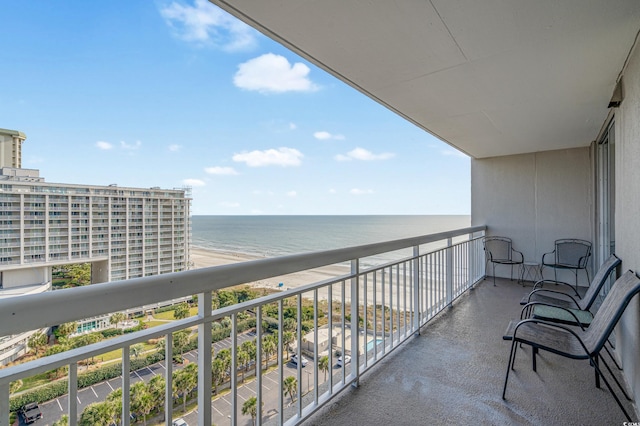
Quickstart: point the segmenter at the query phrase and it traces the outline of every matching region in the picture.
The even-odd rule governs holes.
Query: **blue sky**
[[[194,214],[240,215],[258,214],[470,214],[470,160],[458,152],[204,0],[158,1],[129,0],[99,1],[3,0],[0,6],[3,22],[0,43],[4,66],[0,67],[0,127],[25,132],[28,138],[23,147],[23,167],[38,169],[47,182],[170,188],[192,186]]]

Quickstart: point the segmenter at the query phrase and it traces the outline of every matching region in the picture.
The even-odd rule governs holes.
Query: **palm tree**
[[[295,336],[294,332],[290,331],[284,331],[283,334],[283,348],[286,349],[287,356],[287,360],[289,358],[290,350],[290,346],[295,340]]]
[[[176,320],[183,319],[189,316],[189,306],[187,302],[183,302],[175,306],[173,315]]]
[[[324,372],[324,379],[326,382],[326,376],[329,369],[329,357],[326,355],[321,357],[318,361],[318,366],[320,370]]]
[[[121,312],[118,312],[111,315],[109,320],[110,324],[117,326],[115,327],[117,328],[119,323],[123,322],[126,318],[125,314]]]
[[[62,324],[58,326],[57,331],[57,335],[59,338],[62,337],[66,337],[77,332],[78,323],[76,322],[68,322]]]
[[[142,353],[144,348],[144,345],[140,343],[138,344],[136,344],[130,347],[130,355],[134,357],[134,358],[138,358]]]
[[[291,398],[291,400],[292,404],[295,400],[295,396],[297,393],[297,384],[298,386],[297,379],[293,376],[288,376],[283,382],[285,395],[288,394]]]
[[[269,368],[268,367],[268,363],[269,359],[273,353],[277,350],[277,341],[275,335],[264,335],[263,338],[263,350],[265,361],[265,369]]]
[[[188,395],[197,384],[197,364],[188,364],[184,369],[174,372],[173,383],[173,394],[175,398],[181,396],[183,401],[183,412],[186,412],[186,402]]]
[[[222,361],[225,374],[229,375],[230,377],[231,373],[230,371],[231,363],[231,350],[228,348],[227,348],[220,350],[216,355],[215,359],[219,359]]]
[[[146,426],[146,416],[150,413],[153,408],[154,404],[153,398],[148,389],[147,384],[143,381],[138,381],[130,388],[131,402],[131,409],[138,417],[142,417],[144,426]]]
[[[257,340],[253,339],[251,340],[247,340],[243,342],[240,346],[240,349],[245,352],[249,355],[249,360],[254,360],[255,362],[257,349],[256,346],[256,341]]]
[[[182,357],[183,348],[189,343],[190,335],[190,330],[181,330],[173,333],[173,339],[174,345],[178,350],[178,354]]]
[[[154,407],[151,409],[158,409],[162,411],[165,401],[165,385],[166,387],[165,378],[161,375],[156,375],[149,381],[148,386],[148,390],[152,397],[154,402]]]
[[[113,415],[111,409],[111,404],[104,402],[89,404],[83,411],[78,424],[81,426],[109,426],[113,420]]]
[[[242,414],[245,415],[251,415],[253,424],[255,425],[255,423],[257,415],[257,398],[255,397],[251,397],[245,401],[242,407]]]
[[[249,354],[241,349],[237,351],[237,363],[243,367],[241,373],[241,381],[244,382],[244,374],[246,370],[246,367],[250,359]]]
[[[121,423],[122,407],[122,388],[118,388],[113,391],[107,395],[106,399],[106,403],[111,405],[111,409],[113,414],[113,421],[116,425]]]
[[[214,383],[216,395],[218,392],[218,385],[222,383],[224,379],[226,368],[225,370],[224,361],[221,359],[216,357],[212,362],[212,383]]]

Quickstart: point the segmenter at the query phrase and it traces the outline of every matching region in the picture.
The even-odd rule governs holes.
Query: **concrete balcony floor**
[[[501,397],[511,341],[503,341],[502,336],[511,318],[519,318],[521,296],[532,289],[531,283],[526,283],[524,288],[515,281],[499,279],[494,287],[491,279],[487,279],[456,301],[453,306],[422,329],[421,335],[411,339],[361,379],[359,387],[346,390],[332,404],[316,413],[307,423],[317,425],[437,425],[443,424],[542,425],[566,424],[595,425],[621,425],[626,419],[603,382],[600,389],[595,387],[594,371],[586,360],[572,360],[546,352],[539,352],[537,372],[532,371],[530,347],[525,347],[517,352],[515,370],[511,372],[505,401]],[[637,421],[635,408],[617,391],[632,419]],[[604,354],[619,379],[621,374]]]

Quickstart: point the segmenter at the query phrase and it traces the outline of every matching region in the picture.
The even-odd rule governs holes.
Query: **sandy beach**
[[[333,277],[343,275],[349,272],[348,267],[332,265],[324,267],[267,279],[247,284],[253,287],[260,288],[280,289],[285,290],[320,281]],[[206,249],[197,247],[191,248],[191,258],[195,268],[199,268],[210,267],[259,259],[262,257],[238,253],[233,253]],[[278,286],[282,281],[283,287]]]

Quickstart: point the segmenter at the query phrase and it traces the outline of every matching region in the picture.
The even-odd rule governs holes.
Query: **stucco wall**
[[[625,98],[615,115],[616,142],[616,231],[616,251],[622,260],[623,270],[631,269],[640,273],[640,49],[636,46],[635,53],[631,56],[623,77]],[[636,398],[636,404],[640,403],[640,299],[636,297],[626,311],[617,330],[617,351],[622,359],[624,372]]]
[[[555,240],[561,238],[578,238],[593,241],[592,229],[593,205],[590,150],[586,147],[580,148],[473,160],[471,169],[472,179],[472,225],[488,225],[488,235],[500,235],[512,238],[515,248],[523,252],[526,261],[540,262],[543,254],[553,250]],[[573,282],[574,276],[566,271],[557,278]],[[503,267],[502,271],[496,270],[496,275],[508,276],[509,270]],[[578,279],[581,284],[587,284],[586,276],[581,272]],[[552,271],[547,269],[544,277],[551,277]]]

